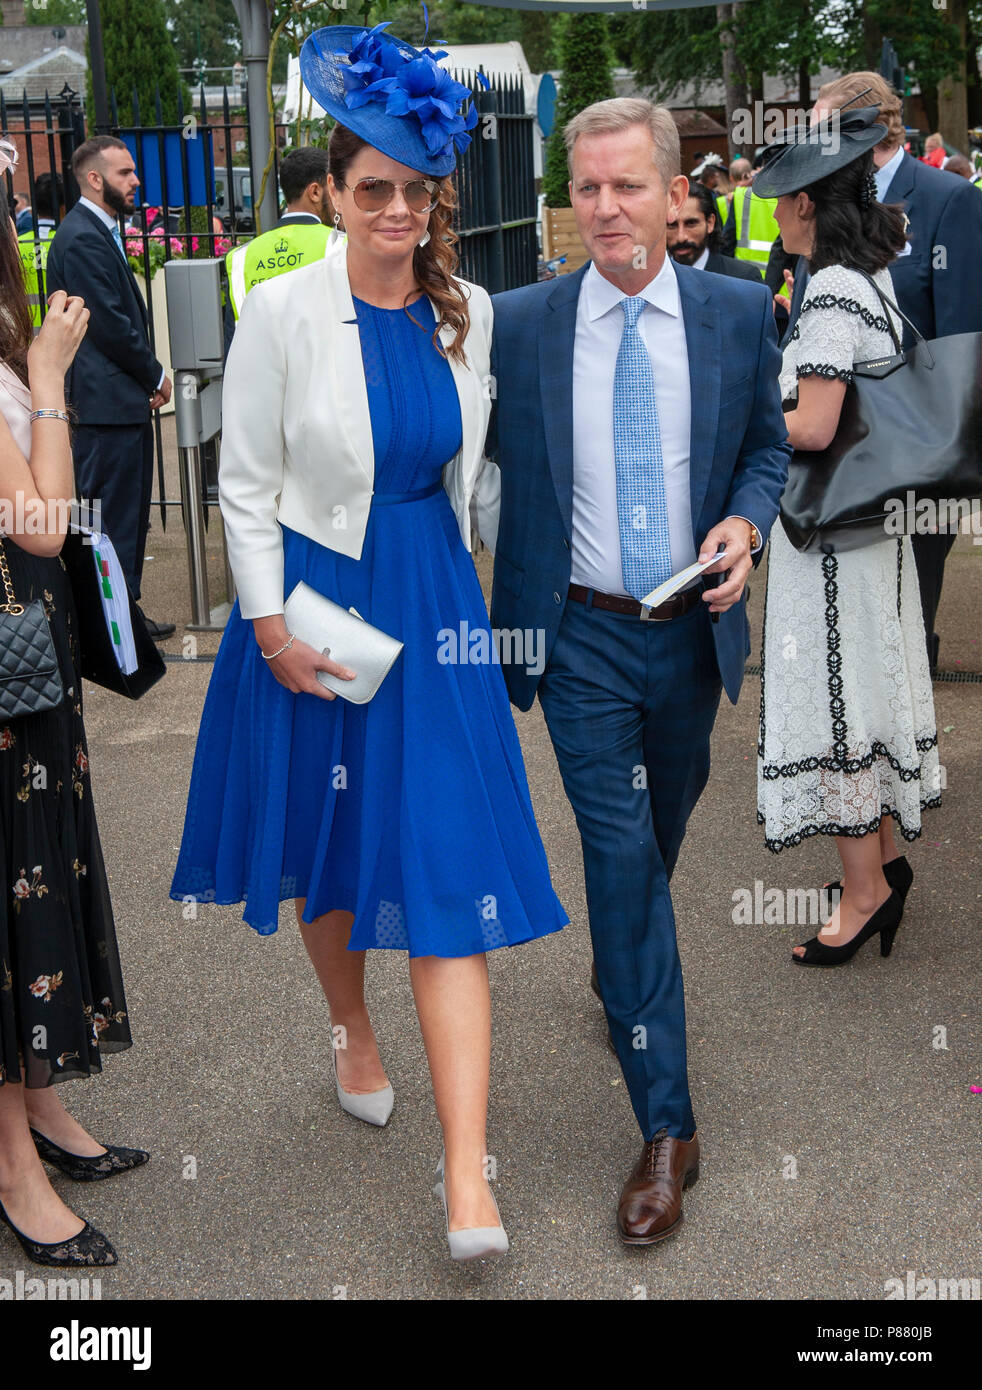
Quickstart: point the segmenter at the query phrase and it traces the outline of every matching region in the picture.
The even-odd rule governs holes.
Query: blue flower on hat
[[[352,111],[373,102],[385,103],[386,115],[403,117],[413,115],[418,119],[427,152],[432,157],[453,153],[454,146],[463,151],[472,141],[468,133],[477,123],[477,113],[472,104],[465,117],[457,109],[471,95],[467,87],[455,81],[438,63],[447,53],[422,49],[417,57],[407,58],[392,42],[384,42],[380,36],[390,22],[384,22],[367,31],[351,46],[349,64],[344,71],[344,103]]]

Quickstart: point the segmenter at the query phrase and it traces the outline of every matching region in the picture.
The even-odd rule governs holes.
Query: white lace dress
[[[776,852],[814,835],[861,836],[876,830],[884,814],[893,816],[907,841],[920,835],[922,810],[941,803],[936,726],[916,571],[909,537],[892,538],[837,555],[801,554],[790,543],[779,519],[771,531],[765,604],[758,759],[758,816],[768,848]],[[798,379],[812,374],[850,381],[852,363],[894,351],[882,305],[870,284],[856,271],[833,265],[810,279],[798,322],[785,350],[780,381],[783,400],[796,399]],[[888,270],[873,277],[884,293],[895,299]]]

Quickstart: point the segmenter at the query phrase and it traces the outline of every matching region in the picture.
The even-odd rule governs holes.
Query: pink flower
[[[15,898],[24,899],[30,896],[30,885],[25,877],[21,877],[13,884],[13,891]]]
[[[152,229],[149,234],[151,237],[155,237],[162,240],[164,236],[164,230],[162,224],[158,223]]]
[[[231,240],[228,238],[220,237],[215,239],[214,244],[214,254],[217,256],[225,255],[231,248]]]
[[[192,249],[193,253],[198,251],[199,244],[199,240],[197,236],[193,236],[191,241]]]

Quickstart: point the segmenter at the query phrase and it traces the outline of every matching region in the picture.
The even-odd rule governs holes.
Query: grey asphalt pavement
[[[378,952],[369,959],[370,1006],[397,1101],[388,1127],[377,1131],[341,1113],[332,1090],[327,1010],[286,903],[277,935],[263,940],[241,921],[241,907],[186,908],[168,899],[199,720],[211,668],[206,660],[174,660],[164,681],[136,705],[85,685],[92,777],[119,932],[135,1047],[107,1060],[101,1077],[64,1086],[65,1102],[103,1140],[149,1147],[152,1163],[128,1176],[82,1187],[55,1176],[59,1191],[118,1245],[120,1265],[102,1275],[103,1298],[596,1299],[665,1298],[882,1300],[891,1277],[982,1278],[979,1226],[981,1086],[979,832],[972,819],[982,749],[982,684],[966,678],[934,685],[947,793],[909,853],[916,877],[893,956],[883,961],[870,946],[841,970],[793,969],[789,946],[813,932],[793,925],[734,926],[734,893],[745,887],[809,888],[837,875],[833,845],[816,840],[775,857],[765,850],[755,816],[757,677],[748,675],[739,705],[720,708],[711,783],[693,817],[673,885],[687,995],[690,1075],[703,1155],[701,1180],[687,1195],[680,1236],[648,1251],[621,1247],[613,1224],[617,1195],[640,1142],[616,1061],[605,1047],[601,1011],[589,988],[590,955],[579,844],[539,710],[517,718],[541,833],[571,925],[558,935],[490,957],[495,1019],[490,1146],[497,1163],[496,1193],[513,1248],[501,1262],[458,1268],[449,1261],[440,1204],[430,1191],[441,1142],[403,954]],[[949,563],[940,624],[943,669],[981,673],[982,546],[962,536]],[[190,611],[182,529],[174,511],[165,534],[155,512],[143,598],[148,614],[180,622],[169,653],[215,651],[212,635],[185,646]],[[218,514],[208,532],[213,602],[222,597]],[[10,1277],[24,1262],[9,1236],[0,1232],[0,1275]],[[756,575],[751,593],[756,662],[764,576]],[[167,491],[178,496],[171,459]]]

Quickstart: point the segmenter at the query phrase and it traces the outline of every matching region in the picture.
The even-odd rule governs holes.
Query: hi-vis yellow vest
[[[238,320],[245,297],[256,284],[323,258],[334,238],[330,228],[322,224],[310,222],[299,222],[270,230],[228,252],[226,258],[230,300],[235,319]]]
[[[55,230],[54,226],[39,228],[37,243],[33,229],[21,234],[17,237],[25,287],[29,301],[32,324],[35,330],[39,329],[42,321],[41,310],[41,296],[38,271],[40,267],[42,281],[44,279],[51,240]]]
[[[777,198],[765,199],[753,194],[750,187],[738,186],[734,193],[732,209],[737,235],[735,250],[735,258],[758,263],[763,278],[772,245],[780,231],[774,215]]]

